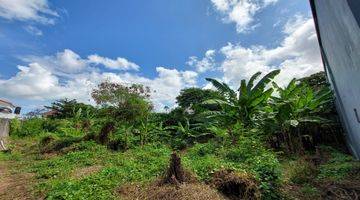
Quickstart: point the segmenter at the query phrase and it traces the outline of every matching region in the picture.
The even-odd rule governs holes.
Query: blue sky
[[[56,1],[38,0],[0,0],[0,98],[4,98],[23,106],[26,111],[36,108],[60,98],[75,98],[82,102],[93,103],[89,95],[92,88],[102,81],[111,81],[129,84],[134,83],[141,83],[149,86],[155,91],[152,97],[156,110],[161,110],[165,105],[174,107],[174,99],[182,88],[191,87],[209,87],[205,81],[204,77],[215,77],[226,82],[235,87],[241,79],[248,78],[257,71],[267,72],[280,67],[283,71],[277,80],[280,84],[285,84],[292,78],[306,76],[322,69],[317,43],[309,6],[307,1],[299,0],[156,0],[149,1],[137,0],[107,0],[106,2],[97,0]]]

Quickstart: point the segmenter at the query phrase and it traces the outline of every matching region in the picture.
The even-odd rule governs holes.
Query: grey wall
[[[360,29],[357,20],[360,14],[359,5],[359,0],[313,0],[315,7],[318,24],[318,30],[320,35],[324,60],[329,78],[335,90],[337,98],[337,106],[343,120],[346,130],[350,149],[358,159],[360,156]],[[354,16],[353,12],[357,14]]]
[[[0,151],[2,150],[6,150],[6,138],[8,137],[9,133],[9,119],[0,119]]]
[[[9,119],[0,119],[0,138],[5,137],[7,137],[9,134]]]

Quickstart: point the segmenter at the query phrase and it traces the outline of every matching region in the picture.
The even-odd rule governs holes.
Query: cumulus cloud
[[[85,69],[87,65],[87,61],[83,59],[76,53],[69,49],[65,49],[63,52],[59,52],[52,56],[26,56],[22,58],[23,61],[31,63],[37,63],[51,71],[52,73],[59,74],[78,73]]]
[[[214,51],[216,50],[208,50],[207,52],[206,50],[205,56],[201,59],[195,56],[192,56],[190,57],[188,62],[186,63],[190,66],[195,67],[197,72],[202,73],[211,70],[215,68],[215,59],[214,57],[216,52]]]
[[[108,58],[99,56],[95,54],[93,55],[88,56],[88,61],[89,63],[93,63],[97,65],[100,64],[110,69],[121,70],[138,70],[139,68],[140,67],[136,64],[127,60],[127,59],[119,57],[115,60]]]
[[[61,75],[66,76],[70,74],[79,73],[84,72],[82,71],[91,69],[91,66],[102,65],[109,69],[118,70],[138,70],[139,66],[136,64],[127,60],[127,59],[119,57],[115,60],[106,57],[102,57],[95,54],[94,55],[90,55],[87,59],[81,58],[81,56],[69,49],[65,49],[64,51],[56,53],[55,55],[47,56],[27,56],[20,58],[24,61],[30,63],[38,63],[42,66],[48,69],[57,75]]]
[[[219,12],[224,16],[223,20],[228,23],[236,23],[236,31],[240,33],[249,31],[257,26],[253,24],[255,15],[260,11],[266,7],[277,2],[279,0],[211,0],[214,7]]]
[[[56,74],[49,68],[35,62],[25,66],[18,66],[19,72],[14,76],[8,79],[0,79],[0,96],[10,98],[14,98],[20,100],[35,100],[43,102],[50,101],[61,98],[73,98],[86,103],[95,103],[91,98],[91,91],[100,83],[104,81],[109,81],[118,83],[129,84],[138,83],[150,87],[152,92],[151,98],[156,110],[161,110],[166,106],[173,106],[175,103],[175,99],[182,88],[196,85],[197,73],[192,71],[180,71],[176,69],[171,69],[163,67],[157,67],[156,70],[158,74],[155,78],[149,78],[126,72],[122,73],[100,72],[96,70],[86,71],[64,78]],[[60,54],[56,56],[69,62],[74,65],[77,65],[72,63],[74,55],[70,54],[70,59],[66,57],[69,55]]]
[[[27,66],[18,66],[19,72],[13,77],[7,80],[0,80],[0,93],[2,96],[6,96],[19,98],[40,99],[47,96],[51,96],[56,98],[60,93],[58,92],[62,92],[60,87],[58,87],[59,79],[48,71],[47,69],[36,63],[32,63]]]
[[[239,44],[235,45],[231,43],[221,49],[222,54],[226,57],[221,66],[224,74],[223,80],[236,86],[241,79],[247,79],[256,72],[258,71],[266,73],[275,69],[281,69],[282,71],[276,80],[279,84],[284,85],[288,83],[293,78],[300,78],[317,72],[323,70],[314,24],[312,19],[308,19],[296,17],[295,19],[296,23],[287,23],[284,28],[285,37],[279,46],[274,48],[267,48],[263,46],[257,46],[245,47]]]
[[[55,23],[55,19],[59,16],[57,12],[51,9],[47,0],[0,0],[0,17],[10,20],[31,21],[43,24],[50,24],[50,25]]]

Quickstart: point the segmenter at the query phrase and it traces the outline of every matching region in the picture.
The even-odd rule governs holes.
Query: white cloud
[[[56,53],[55,55],[47,56],[27,56],[20,58],[24,61],[30,63],[38,63],[42,66],[46,68],[56,75],[69,76],[69,74],[73,74],[80,73],[87,70],[93,70],[91,66],[96,65],[103,65],[109,69],[122,70],[138,70],[139,66],[134,63],[127,60],[128,59],[118,57],[115,61],[109,58],[99,56],[95,54],[90,56],[86,59],[81,58],[81,56],[69,49],[65,49],[64,51]]]
[[[63,52],[59,52],[57,53],[53,56],[27,56],[22,58],[23,61],[31,63],[37,63],[41,65],[42,67],[46,68],[55,74],[61,74],[78,73],[84,70],[87,66],[87,61],[83,59],[76,53],[69,49],[65,49]]]
[[[279,0],[211,0],[216,10],[220,12],[224,16],[223,20],[228,23],[235,23],[237,32],[241,33],[246,32],[258,26],[257,24],[253,25],[255,15],[261,10],[268,6],[277,2]]]
[[[62,88],[58,87],[59,81],[57,77],[52,74],[45,68],[36,63],[31,63],[28,67],[22,66],[18,66],[19,72],[13,77],[7,80],[0,80],[0,92],[1,96],[6,96],[19,98],[32,99],[41,99],[44,97],[49,96],[57,98],[60,93],[61,89]]]
[[[95,54],[93,55],[88,56],[88,62],[91,63],[97,64],[101,64],[110,69],[121,70],[138,70],[139,68],[140,67],[136,64],[127,60],[127,59],[119,57],[115,60],[108,58],[99,56]]]
[[[31,21],[37,22],[43,24],[55,24],[55,18],[59,16],[57,12],[49,8],[49,4],[47,0],[0,0],[0,17],[10,20]]]
[[[91,91],[100,83],[104,81],[108,81],[127,84],[138,83],[150,87],[152,91],[151,98],[156,110],[162,110],[166,106],[174,106],[176,97],[182,88],[196,85],[197,73],[192,71],[180,71],[163,67],[157,67],[156,70],[158,74],[155,78],[151,79],[130,73],[119,73],[99,72],[95,70],[91,71],[86,71],[64,78],[55,74],[47,67],[45,67],[38,63],[31,63],[27,66],[19,66],[19,72],[14,76],[8,79],[0,79],[0,96],[8,98],[13,98],[19,100],[35,100],[43,103],[47,101],[52,101],[61,98],[75,98],[81,102],[90,103],[94,103],[91,97]]]
[[[255,72],[259,71],[265,73],[278,68],[282,70],[276,81],[282,85],[286,84],[293,78],[300,78],[317,72],[323,70],[314,24],[312,19],[306,19],[297,17],[295,25],[288,23],[284,28],[284,34],[286,35],[280,46],[271,49],[260,46],[254,46],[247,48],[240,45],[229,44],[221,49],[221,51],[224,55],[225,59],[221,67],[224,74],[223,80],[237,86],[240,80],[250,78]]]
[[[28,25],[29,26],[25,26],[24,29],[29,33],[36,36],[42,36],[43,34],[43,32],[41,30],[34,26]]]
[[[215,54],[215,50],[207,50],[203,59],[199,60],[199,58],[195,56],[192,56],[190,57],[188,62],[186,63],[190,66],[195,67],[197,72],[202,73],[211,70],[215,68],[215,57],[214,59]]]

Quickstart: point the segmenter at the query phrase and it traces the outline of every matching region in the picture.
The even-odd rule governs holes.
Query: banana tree
[[[272,82],[273,78],[279,74],[281,70],[274,70],[266,75],[255,84],[255,82],[261,74],[261,72],[257,72],[250,78],[247,83],[245,79],[241,81],[240,85],[237,91],[232,90],[226,83],[222,83],[214,79],[210,78],[206,78],[206,80],[212,83],[212,84],[219,92],[223,97],[223,99],[211,99],[204,102],[204,104],[214,104],[220,106],[222,109],[219,111],[212,111],[208,112],[210,117],[215,117],[226,123],[225,124],[230,126],[240,122],[246,127],[246,128],[256,124],[255,117],[256,113],[261,110],[265,107],[267,102],[271,96],[274,90],[273,88],[267,88],[270,82]]]
[[[205,137],[212,134],[210,132],[206,132],[204,133],[200,131],[204,130],[204,124],[202,123],[190,124],[190,122],[187,118],[185,121],[185,123],[178,122],[178,125],[176,126],[172,126],[169,128],[175,130],[176,137],[179,137],[190,142],[196,141],[198,138]]]
[[[222,108],[218,111],[209,111],[204,113],[208,118],[212,118],[223,127],[227,129],[229,135],[232,139],[233,144],[235,144],[239,135],[239,131],[254,127],[262,123],[262,119],[259,119],[258,116],[262,116],[261,113],[267,113],[268,105],[267,103],[271,96],[274,90],[272,87],[268,87],[272,81],[280,72],[280,70],[274,70],[267,74],[255,84],[255,82],[261,74],[261,72],[257,72],[250,78],[248,82],[245,79],[240,81],[240,85],[237,91],[233,90],[225,83],[217,81],[216,79],[208,78],[206,80],[212,83],[212,84],[222,96],[222,98],[212,99],[202,102],[205,104],[216,105]],[[235,127],[243,127],[240,129]]]
[[[287,141],[289,150],[293,151],[291,128],[296,130],[296,136],[301,140],[301,135],[298,127],[307,123],[327,123],[327,120],[319,116],[319,114],[332,99],[332,92],[328,87],[318,91],[315,91],[307,85],[303,84],[298,84],[296,79],[294,79],[284,88],[279,87],[276,83],[273,83],[274,88],[278,91],[278,97],[272,97],[273,101],[273,107],[275,111],[275,117],[277,128],[282,132],[283,136]]]

